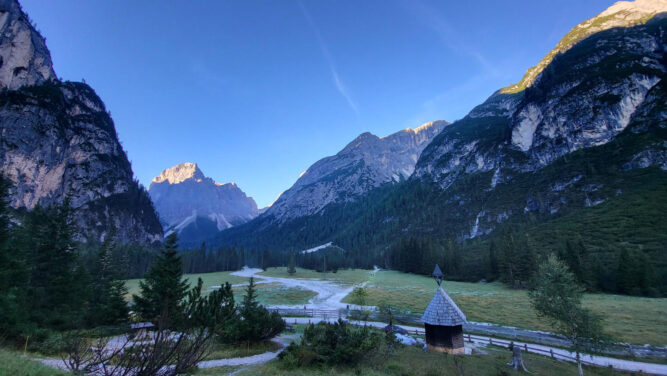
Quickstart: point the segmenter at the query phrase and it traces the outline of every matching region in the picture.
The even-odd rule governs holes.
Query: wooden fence
[[[278,312],[281,316],[286,317],[319,317],[325,319],[333,319],[343,318],[346,316],[344,311],[338,310],[322,310],[303,308],[305,309],[297,308],[286,308],[268,307],[269,310],[273,312]]]

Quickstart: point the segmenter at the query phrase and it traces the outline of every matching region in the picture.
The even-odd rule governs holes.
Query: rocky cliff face
[[[26,14],[22,12],[19,3],[15,0],[0,0],[0,86],[13,90],[25,85],[37,85],[56,78],[52,65],[51,58],[43,37],[35,30]]]
[[[554,49],[551,50],[536,66],[529,68],[520,82],[501,89],[501,93],[515,93],[525,89],[534,83],[536,79],[542,72],[553,60],[557,55],[570,49],[574,45],[585,38],[593,34],[616,27],[628,27],[644,23],[658,14],[665,11],[667,7],[667,0],[637,0],[633,1],[619,1],[598,15],[577,25],[561,39]]]
[[[291,188],[283,193],[272,206],[268,208],[264,216],[271,216],[279,221],[310,215],[318,212],[331,203],[349,202],[373,189],[385,184],[406,179],[413,173],[415,164],[425,146],[449,123],[442,121],[435,121],[421,126],[415,129],[406,129],[381,138],[369,133],[364,133],[351,142],[337,154],[320,160],[307,169]]]
[[[149,188],[149,193],[163,224],[165,231],[178,231],[185,242],[195,241],[194,237],[201,240],[214,235],[218,231],[249,221],[260,213],[254,200],[246,195],[235,183],[220,184],[205,176],[195,163],[184,163],[165,170],[158,176],[154,178]]]
[[[150,244],[162,240],[162,231],[148,196],[133,178],[131,166],[118,140],[113,123],[102,101],[89,86],[79,83],[57,81],[51,65],[50,55],[42,38],[31,25],[17,2],[5,0],[0,3],[0,58],[0,82],[4,90],[0,94],[0,171],[11,180],[14,186],[10,191],[11,207],[32,209],[35,205],[50,205],[62,202],[68,196],[73,210],[79,239],[102,240],[113,226],[120,241]]]
[[[524,91],[511,94],[497,93],[463,119],[446,128],[424,151],[417,165],[413,178],[436,184],[445,191],[469,176],[483,173],[487,181],[485,190],[492,191],[500,184],[511,184],[522,175],[536,173],[564,156],[608,144],[620,137],[647,133],[650,141],[622,151],[626,168],[655,166],[664,169],[666,144],[662,130],[667,127],[666,95],[664,85],[667,18],[660,14],[643,25],[610,28],[587,37],[563,53],[555,54],[550,64],[544,68]],[[577,175],[558,177],[564,181],[554,182],[553,193],[539,205],[535,192],[524,192],[525,212],[545,211],[555,215],[561,207],[604,202],[605,198],[589,199],[578,202],[565,202],[560,198],[568,189],[580,189],[582,183],[574,184],[584,177]],[[470,238],[489,232],[512,213],[521,215],[507,205],[504,209],[490,202],[492,209],[483,206],[469,212],[465,221],[470,227]],[[618,3],[597,17],[582,24],[587,25],[602,18],[618,21],[616,14],[642,14],[648,3],[662,5],[662,10],[667,11],[667,2],[646,0],[635,3]],[[456,196],[455,202],[470,200],[470,193]],[[631,26],[640,17],[629,17]],[[623,23],[613,22],[617,27]]]

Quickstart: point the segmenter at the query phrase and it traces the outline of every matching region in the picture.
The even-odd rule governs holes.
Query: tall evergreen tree
[[[255,342],[271,338],[283,331],[285,327],[285,323],[278,313],[269,311],[258,303],[254,280],[251,276],[242,302],[238,309],[240,317],[235,323],[227,332],[227,340],[233,342]]]
[[[127,289],[119,271],[114,264],[113,259],[113,252],[115,248],[114,236],[116,232],[112,230],[107,235],[100,249],[95,267],[95,278],[92,285],[93,287],[89,320],[90,325],[114,325],[124,323],[128,321],[128,315],[129,311],[125,301],[125,296],[127,293]]]
[[[27,265],[29,265],[29,274],[26,289],[26,303],[30,313],[30,321],[41,327],[64,329],[81,325],[80,321],[83,317],[83,302],[87,299],[89,288],[85,271],[78,263],[78,257],[73,239],[73,230],[70,224],[70,206],[67,199],[63,204],[48,208],[36,207],[26,215],[21,229],[20,242],[27,256]]]
[[[147,273],[144,280],[140,282],[141,295],[133,295],[135,310],[142,319],[150,321],[156,324],[160,322],[166,328],[175,329],[183,324],[184,299],[187,293],[188,286],[186,281],[182,277],[182,266],[181,259],[177,252],[178,240],[176,234],[172,233],[165,241],[164,248],[155,263]]]
[[[0,174],[0,336],[13,336],[24,330],[23,326],[26,322],[25,301],[25,285],[28,273],[25,260],[25,254],[21,247],[10,247],[9,242],[10,233],[9,226],[9,220],[7,210],[7,204],[8,190],[10,185],[9,181]]]
[[[295,262],[295,258],[294,253],[291,253],[287,269],[287,271],[290,275],[294,275],[296,273]]]
[[[493,280],[498,279],[499,269],[499,262],[497,252],[496,242],[492,240],[489,247],[489,273],[486,279]]]
[[[628,294],[632,293],[636,287],[635,276],[634,274],[635,270],[634,261],[629,252],[626,248],[623,248],[619,254],[617,272],[617,284],[619,291]]]

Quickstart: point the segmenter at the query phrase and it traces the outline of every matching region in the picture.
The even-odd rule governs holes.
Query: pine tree
[[[9,184],[4,177],[0,174],[0,293],[6,291],[10,285],[10,268],[9,270],[11,254],[8,249],[9,227],[9,220],[7,216],[7,205],[6,200]]]
[[[620,253],[618,261],[617,274],[617,284],[619,291],[624,293],[629,294],[633,292],[637,285],[635,281],[635,277],[634,272],[635,270],[634,261],[629,252],[626,248],[623,248]]]
[[[492,240],[489,247],[489,274],[487,278],[490,280],[494,280],[498,278],[499,270],[499,264],[496,246],[495,242]]]
[[[290,275],[294,275],[296,273],[295,264],[295,257],[293,252],[292,254],[291,252],[287,270],[287,271]]]
[[[285,323],[281,317],[277,312],[271,312],[259,304],[257,300],[254,278],[251,277],[242,302],[238,310],[240,317],[236,320],[235,324],[230,327],[226,333],[226,340],[232,342],[255,342],[271,338],[283,331],[285,327]]]
[[[517,247],[517,258],[515,263],[517,267],[517,279],[523,284],[528,282],[537,268],[537,257],[534,249],[530,246],[526,237],[524,236],[520,236],[519,240],[515,243]]]
[[[178,241],[177,234],[173,233],[167,237],[163,250],[157,260],[140,283],[141,292],[139,296],[133,295],[135,310],[141,318],[163,326],[173,330],[183,324],[183,301],[187,293],[188,286],[186,281],[182,277],[182,268],[181,259],[177,253]]]
[[[88,297],[89,289],[86,273],[78,263],[78,257],[73,239],[73,230],[70,224],[70,203],[67,199],[63,204],[49,208],[36,207],[26,215],[21,230],[19,243],[26,255],[26,264],[30,266],[28,278],[25,288],[26,296],[26,305],[31,313],[30,320],[39,326],[57,329],[64,329],[79,326],[84,313],[83,304]]]
[[[513,286],[518,279],[516,261],[516,246],[513,235],[507,232],[503,237],[501,247],[500,270],[500,276],[502,281]]]
[[[125,296],[127,293],[127,289],[118,269],[114,266],[113,259],[113,252],[115,248],[114,236],[116,231],[110,230],[100,248],[95,268],[96,277],[93,283],[93,289],[91,303],[91,311],[89,317],[89,323],[92,325],[116,325],[128,322],[128,315],[129,311],[125,301]]]
[[[9,181],[0,174],[0,333],[11,336],[18,334],[26,320],[25,303],[25,285],[28,273],[23,252],[21,247],[14,247],[10,248],[9,241],[10,236],[9,229],[9,219],[7,213],[7,205],[8,189],[10,185]]]

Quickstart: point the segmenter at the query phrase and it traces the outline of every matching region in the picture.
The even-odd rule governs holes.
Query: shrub
[[[320,365],[355,365],[363,359],[371,360],[379,355],[384,355],[388,349],[395,345],[394,339],[387,337],[382,333],[365,327],[359,329],[351,327],[340,319],[337,323],[330,324],[323,322],[309,325],[305,330],[300,343],[293,342],[279,356],[283,364],[287,368],[306,367]]]
[[[238,314],[230,325],[218,329],[219,339],[223,342],[231,343],[250,342],[256,342],[269,339],[281,333],[285,328],[285,323],[280,315],[276,312],[271,312],[257,302],[254,280],[251,276],[243,301],[238,310]]]

